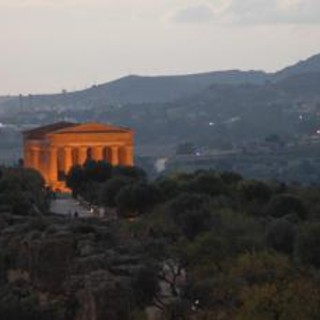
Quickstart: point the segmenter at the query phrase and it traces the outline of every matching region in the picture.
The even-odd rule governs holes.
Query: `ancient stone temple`
[[[24,142],[24,167],[33,168],[39,171],[45,179],[47,184],[55,190],[66,190],[65,183],[65,176],[73,165],[81,165],[87,160],[104,160],[113,165],[120,165],[133,166],[133,131],[127,128],[119,127],[107,124],[91,123],[80,124],[65,122],[60,122],[23,132]]]

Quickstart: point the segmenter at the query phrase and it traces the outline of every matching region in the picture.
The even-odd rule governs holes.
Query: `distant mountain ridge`
[[[190,96],[205,89],[212,84],[230,84],[253,83],[253,84],[265,82],[268,77],[266,73],[259,71],[245,71],[231,70],[197,74],[169,76],[143,76],[131,75],[100,85],[95,85],[90,88],[83,90],[74,92],[57,94],[37,95],[27,96],[23,98],[26,105],[35,106],[62,106],[61,105],[78,107],[83,106],[91,107],[113,105],[119,105],[149,103],[163,103],[176,100],[186,96]],[[17,106],[22,103],[18,97],[8,102],[13,106]]]
[[[41,95],[36,95],[0,100],[0,106],[47,107],[61,106],[79,108],[103,107],[108,105],[147,104],[163,103],[178,100],[184,97],[192,96],[215,84],[226,84],[231,85],[252,84],[261,85],[267,82],[277,82],[289,77],[300,74],[320,71],[320,53],[296,64],[272,74],[261,71],[242,71],[238,70],[218,71],[198,74],[165,76],[143,76],[131,75],[100,85],[96,85],[84,90],[68,93]]]
[[[320,54],[316,54],[305,60],[300,61],[297,63],[291,66],[285,68],[275,73],[273,76],[276,80],[282,79],[286,77],[292,76],[298,74],[307,73],[320,72]]]
[[[244,72],[236,70],[222,71],[198,74],[169,76],[145,76],[131,75],[106,84],[99,85],[75,94],[86,95],[85,94],[103,97],[110,103],[118,103],[122,104],[135,103],[150,103],[167,102],[180,98],[185,95],[191,95],[202,90],[215,83],[231,84],[252,83],[263,83],[268,77],[266,73],[258,71],[248,71]]]

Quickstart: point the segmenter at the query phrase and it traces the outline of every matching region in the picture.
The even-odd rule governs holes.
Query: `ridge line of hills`
[[[14,96],[10,98],[6,97],[0,97],[0,107],[24,106],[66,106],[78,108],[87,106],[88,108],[100,106],[151,103],[167,103],[197,94],[216,84],[231,85],[235,86],[247,84],[260,85],[271,83],[280,83],[285,79],[301,74],[320,72],[320,53],[274,73],[253,70],[247,71],[234,70],[220,71],[184,75],[162,76],[146,76],[130,75],[107,83],[95,85],[90,88],[78,91],[53,94],[46,94],[32,95],[20,97]],[[24,104],[20,100],[24,100]]]

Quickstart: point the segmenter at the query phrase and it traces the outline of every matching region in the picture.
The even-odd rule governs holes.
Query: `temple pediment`
[[[77,126],[77,124],[76,123],[66,122],[58,122],[56,123],[55,123],[39,127],[33,129],[27,130],[23,132],[24,137],[30,139],[39,139],[43,138],[48,134],[58,131],[64,128],[70,128],[73,126]]]
[[[78,134],[85,133],[83,134],[94,133],[127,133],[132,132],[132,130],[124,127],[116,126],[110,124],[92,123],[86,123],[82,124],[67,122],[59,122],[52,124],[48,125],[25,131],[23,133],[26,138],[33,139],[42,139],[49,135],[62,134],[74,133]]]
[[[86,123],[84,124],[78,124],[66,127],[50,132],[50,134],[54,134],[75,133],[123,133],[132,132],[132,130],[127,128],[117,126],[109,125],[111,124],[90,123]]]

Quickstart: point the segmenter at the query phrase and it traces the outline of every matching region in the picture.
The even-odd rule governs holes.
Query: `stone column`
[[[125,161],[127,166],[133,166],[134,162],[133,147],[134,146],[126,146],[125,149]]]
[[[72,160],[72,151],[71,147],[66,147],[62,150],[64,150],[64,173],[67,175],[70,169],[73,165]]]
[[[78,160],[80,165],[83,165],[87,158],[87,147],[80,147],[78,150]]]
[[[115,166],[119,164],[119,147],[117,146],[112,146],[111,149],[111,163],[114,167]]]
[[[98,161],[104,160],[103,159],[103,147],[101,146],[96,146],[98,147],[93,147],[92,150],[92,156],[93,160]]]
[[[40,150],[36,148],[34,148],[33,151],[33,161],[32,159],[33,164],[33,168],[39,171],[41,171],[40,166]]]
[[[44,177],[45,181],[48,181],[48,175],[47,171],[48,162],[48,158],[47,154],[45,150],[41,148],[39,152],[39,168],[43,177]]]
[[[49,153],[48,170],[48,178],[50,182],[56,182],[58,179],[58,165],[57,152],[57,148],[53,147],[51,147],[48,152]]]
[[[28,167],[36,169],[39,169],[39,150],[34,148],[30,148],[29,150],[28,163]]]

